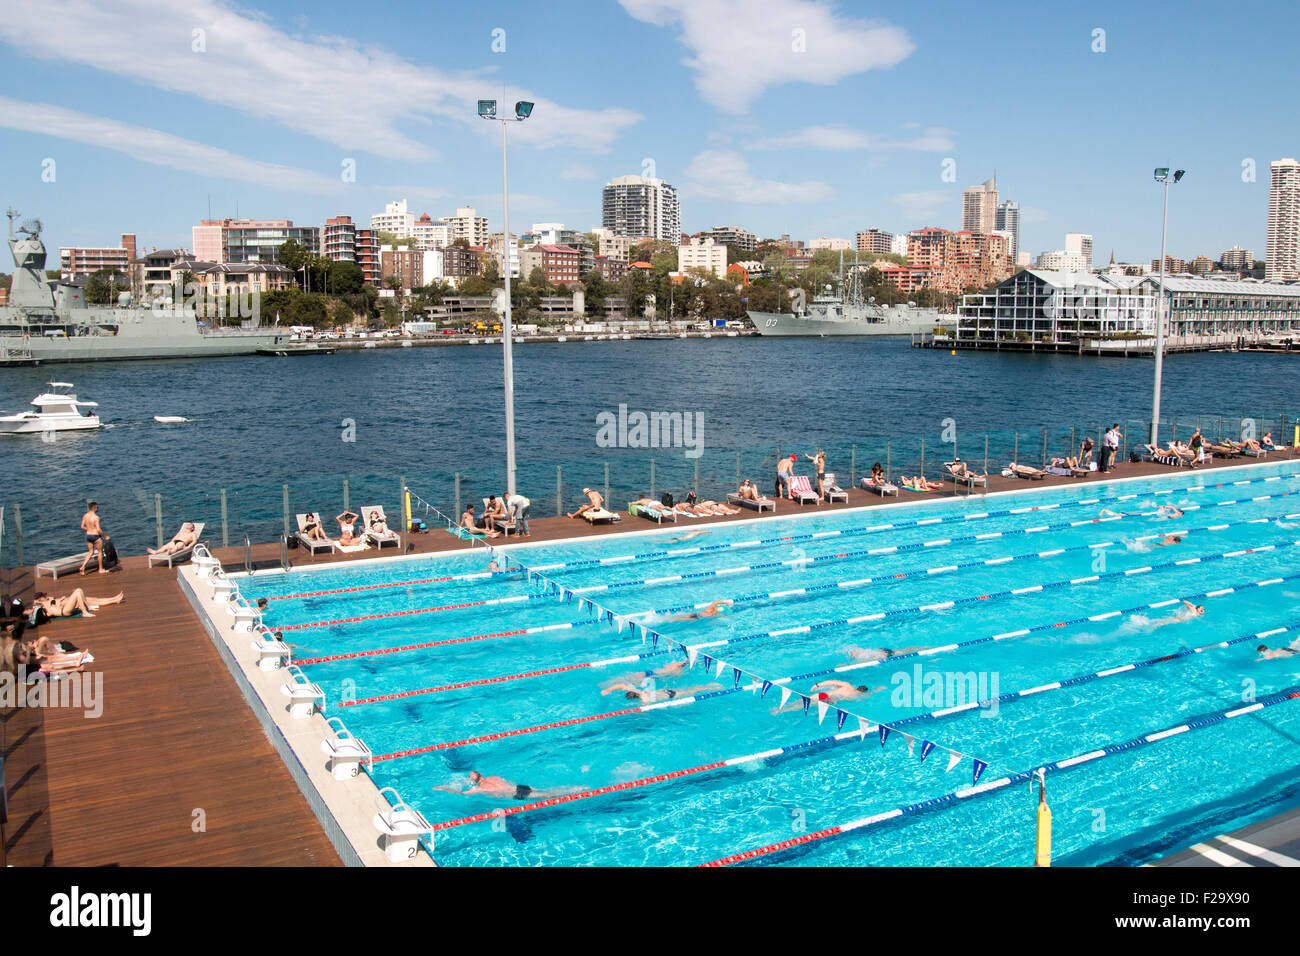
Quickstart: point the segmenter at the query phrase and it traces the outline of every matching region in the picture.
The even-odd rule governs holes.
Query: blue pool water
[[[701,650],[769,681],[849,664],[848,648],[968,647],[889,660],[831,676],[879,690],[842,706],[851,732],[861,718],[889,723],[961,704],[964,679],[981,700],[1199,648],[1204,652],[899,727],[918,738],[913,756],[899,733],[882,745],[875,733],[438,831],[433,852],[440,865],[682,865],[703,863],[970,787],[973,757],[989,764],[981,783],[1135,738],[1300,685],[1300,657],[1256,662],[1258,637],[1225,647],[1209,646],[1300,622],[1300,468],[1281,464],[1081,486],[719,525],[682,523],[662,531],[508,549],[513,558],[622,615],[633,615],[676,642],[717,645]],[[378,756],[371,774],[435,822],[456,820],[519,802],[433,789],[464,784],[472,768],[546,793],[597,789],[834,736],[835,705],[819,726],[817,707],[778,714],[780,684],[761,697],[696,660],[694,670],[645,682],[644,672],[685,656],[600,620],[515,575],[483,575],[488,558],[480,552],[256,575],[239,585],[245,598],[273,597],[265,623],[284,632],[307,676],[326,690],[328,706]],[[1300,803],[1300,699],[1069,768],[1048,778],[1056,863],[1138,864]],[[771,864],[1022,865],[1032,861],[1035,795],[1021,784],[762,857]],[[601,689],[620,679],[695,702],[629,713],[639,702]],[[718,617],[684,619],[683,609],[719,600],[735,601]],[[942,749],[918,759],[924,739],[967,755],[951,772]],[[1173,623],[1185,596],[1206,607],[1204,615]],[[644,660],[599,667],[574,666],[643,654]],[[1296,630],[1262,639],[1281,647],[1300,637]],[[1154,514],[1158,505],[1181,507],[1181,517]],[[805,693],[820,676],[788,682]],[[1172,533],[1181,543],[1155,546]]]

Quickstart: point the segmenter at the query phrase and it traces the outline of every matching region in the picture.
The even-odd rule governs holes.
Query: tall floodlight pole
[[[509,243],[507,148],[507,123],[511,121],[523,121],[531,115],[534,104],[525,100],[516,103],[514,116],[497,116],[497,100],[478,100],[478,113],[483,119],[500,121],[502,130],[503,201],[503,267],[504,275],[503,346],[507,472],[506,492],[513,497],[516,492],[516,470],[512,346],[511,265],[512,259]]]
[[[1180,181],[1184,174],[1185,170],[1176,170],[1171,177],[1169,168],[1155,168],[1154,173],[1154,180],[1164,185],[1164,196],[1161,251],[1160,258],[1159,287],[1156,314],[1156,340],[1152,411],[1150,434],[1150,443],[1155,448],[1159,448],[1158,432],[1160,416],[1165,320],[1167,298],[1165,292],[1165,267],[1169,186]]]

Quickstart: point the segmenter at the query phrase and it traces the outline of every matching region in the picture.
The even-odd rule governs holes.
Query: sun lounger
[[[612,513],[602,507],[602,508],[587,511],[580,516],[590,524],[613,522],[616,516]]]
[[[765,510],[775,511],[776,507],[774,502],[771,498],[762,497],[757,500],[746,498],[736,493],[732,493],[727,496],[728,503],[734,505],[753,509],[761,513]]]
[[[956,472],[954,468],[956,461],[944,462],[945,467],[943,479],[955,482],[953,484],[964,483],[969,487],[987,486],[987,475],[977,475],[968,471],[961,473]]]
[[[1016,463],[1011,463],[1006,470],[1007,477],[1018,477],[1027,480],[1044,480],[1046,476],[1046,472],[1040,469],[1035,469],[1028,466],[1017,466]]]
[[[195,540],[194,544],[169,554],[157,554],[148,556],[148,566],[152,567],[157,563],[165,563],[169,568],[188,559],[197,544],[205,526],[204,522],[194,522],[194,528]]]
[[[848,495],[846,491],[839,486],[834,473],[825,473],[823,477],[823,490],[827,500],[833,502],[839,500],[847,503],[848,499]]]
[[[1144,451],[1140,454],[1148,461],[1172,467],[1181,467],[1188,464],[1187,460],[1172,452],[1163,451],[1149,444],[1141,446]]]
[[[35,575],[38,579],[43,574],[53,577],[56,581],[60,574],[66,574],[77,571],[88,553],[84,550],[73,555],[40,563],[35,566]],[[89,566],[93,565],[98,570],[98,559],[94,558]]]
[[[811,501],[815,503],[819,503],[818,495],[812,490],[808,476],[794,476],[790,483],[790,490],[791,494],[801,505]]]
[[[383,506],[377,506],[362,507],[359,519],[366,528],[363,536],[381,549],[385,543],[400,547],[400,537],[397,532],[390,530],[384,533],[372,532],[368,526],[369,520],[372,513],[376,513],[387,527],[387,519]]]
[[[296,513],[297,530],[296,537],[302,546],[307,548],[312,555],[320,551],[332,551],[334,542],[327,538],[323,540],[314,539],[306,534],[305,529],[307,513]],[[318,524],[320,521],[319,512],[315,512],[318,516]]]
[[[508,537],[511,532],[517,530],[516,522],[511,511],[507,509],[505,518],[496,518],[494,527]],[[486,514],[489,498],[482,498],[483,508],[483,521],[486,526]]]
[[[868,477],[861,478],[861,487],[865,490],[870,491],[884,497],[891,495],[896,496],[899,494],[899,487],[892,483],[884,481],[877,482]]]
[[[675,522],[677,521],[677,513],[675,509],[671,509],[658,505],[647,505],[629,501],[628,508],[629,515],[639,516],[662,524],[665,520]]]

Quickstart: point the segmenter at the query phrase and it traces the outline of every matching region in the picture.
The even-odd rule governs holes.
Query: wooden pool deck
[[[28,601],[36,590],[62,596],[78,586],[97,598],[125,592],[125,604],[106,607],[92,619],[58,620],[42,626],[41,634],[93,651],[96,659],[90,670],[103,675],[103,712],[98,718],[86,718],[81,710],[46,708],[0,709],[0,730],[9,796],[9,822],[4,833],[8,863],[15,866],[272,865],[338,865],[340,860],[246,702],[177,583],[174,569],[147,567],[144,556],[128,556],[113,574],[33,579],[31,567],[13,572],[12,590]],[[658,528],[653,522],[623,514],[622,522],[595,527],[568,518],[533,518],[531,543]],[[1036,481],[991,477],[989,490],[1038,489],[1122,478],[1187,472],[1157,465],[1123,463],[1110,476]],[[952,484],[930,495],[902,492],[898,500],[851,489],[848,504],[805,506],[779,501],[776,516],[954,496]],[[441,531],[410,536],[409,551],[419,553],[473,547]],[[372,548],[358,555],[289,553],[294,567],[381,556]],[[682,519],[675,527],[684,532],[756,516],[748,511],[736,517]],[[255,545],[253,563],[258,569],[280,566],[279,544]],[[243,570],[243,548],[217,550],[229,570]],[[1203,471],[1256,461],[1211,462]],[[1289,453],[1276,453],[1258,464],[1289,460]]]

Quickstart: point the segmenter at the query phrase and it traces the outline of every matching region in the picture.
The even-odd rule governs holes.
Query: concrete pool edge
[[[383,802],[378,788],[366,772],[340,782],[329,773],[320,743],[335,736],[318,709],[308,720],[298,721],[289,716],[278,686],[284,682],[284,668],[266,672],[236,654],[237,643],[246,648],[253,635],[236,631],[233,616],[228,625],[214,617],[215,610],[229,605],[201,599],[198,588],[199,571],[190,563],[177,569],[177,580],[190,605],[217,650],[245,700],[345,866],[395,866],[380,847],[372,818]],[[434,865],[426,851],[410,862],[420,866]]]

